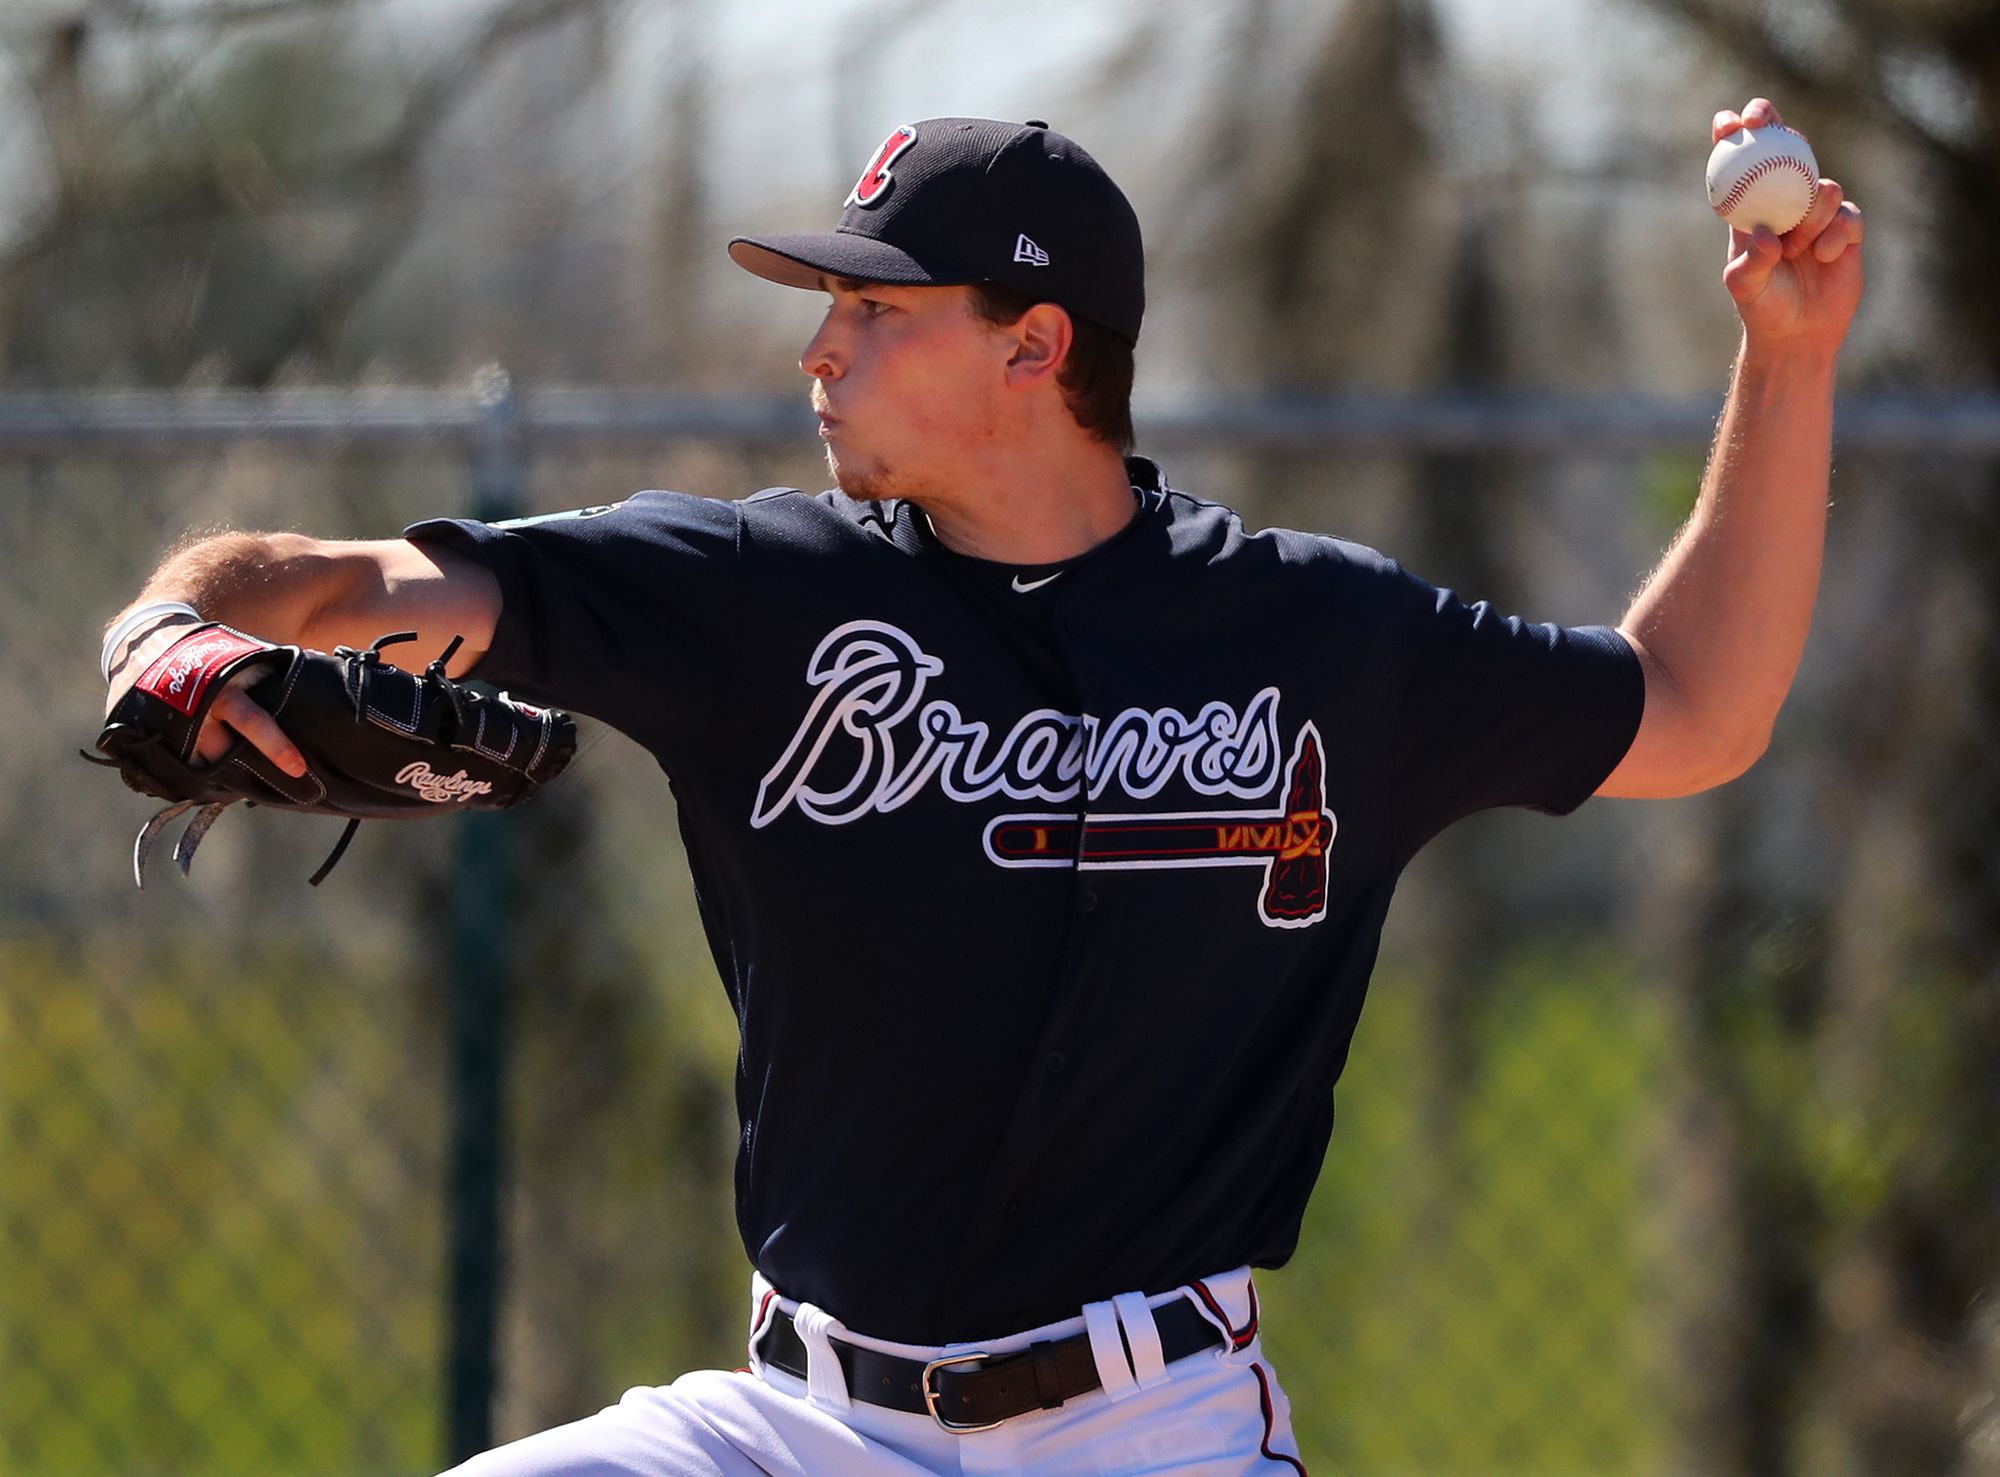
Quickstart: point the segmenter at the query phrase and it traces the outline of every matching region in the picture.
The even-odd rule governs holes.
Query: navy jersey
[[[1141,509],[1121,534],[1065,565],[1009,570],[945,551],[916,507],[778,489],[735,503],[650,491],[610,508],[494,526],[438,520],[409,531],[476,559],[498,576],[504,607],[478,676],[609,723],[651,750],[672,780],[707,937],[741,1026],[736,1212],[749,1257],[775,1285],[870,1335],[921,1344],[973,1340],[1072,1316],[1082,1303],[1289,1257],[1330,1135],[1334,1097],[1396,877],[1420,844],[1459,816],[1501,804],[1567,812],[1592,793],[1628,748],[1644,702],[1639,663],[1615,632],[1524,624],[1457,601],[1355,544],[1282,530],[1249,535],[1230,510],[1165,488],[1150,463],[1132,461]]]

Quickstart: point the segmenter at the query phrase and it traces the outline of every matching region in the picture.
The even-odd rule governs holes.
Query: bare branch
[[[1683,21],[1797,93],[1809,95],[1824,105],[1851,109],[1857,105],[1954,167],[1978,167],[1979,153],[1938,134],[1932,126],[1898,103],[1885,84],[1879,61],[1895,50],[1893,39],[1874,17],[1846,7],[1842,17],[1860,32],[1853,60],[1813,66],[1779,42],[1765,23],[1745,9],[1724,0],[1646,0],[1654,8]]]
[[[607,0],[508,0],[488,20],[471,43],[430,70],[411,91],[395,127],[380,147],[334,176],[331,183],[364,188],[373,198],[374,219],[347,260],[326,272],[285,323],[276,340],[284,348],[272,358],[272,368],[297,344],[312,336],[316,326],[345,314],[401,256],[419,228],[421,204],[416,175],[423,154],[454,107],[508,49],[535,33],[607,4]]]
[[[88,10],[89,19],[133,30],[160,30],[227,27],[309,15],[325,15],[352,8],[355,0],[213,0],[200,6],[147,4],[142,0],[95,0]]]
[[[300,346],[325,335],[402,255],[422,222],[419,167],[450,115],[514,46],[551,27],[604,8],[614,0],[506,0],[492,9],[463,42],[423,71],[409,89],[394,123],[375,145],[298,183],[291,197],[334,199],[360,210],[362,224],[344,257],[318,273],[269,333],[270,350],[242,367],[252,380],[260,380]],[[77,67],[93,23],[79,16],[48,32],[49,59],[34,88],[56,163],[57,195],[48,215],[0,257],[0,312],[5,312],[29,275],[60,254],[81,229],[103,225],[136,242],[159,230],[200,225],[234,209],[219,179],[199,180],[152,203],[111,198],[113,138],[145,125],[177,78],[145,87],[151,110],[119,107],[115,116],[91,106],[82,94]],[[312,13],[331,16],[353,0],[219,0],[211,5],[173,12],[221,24]],[[168,12],[139,0],[106,0],[107,23],[142,23]]]

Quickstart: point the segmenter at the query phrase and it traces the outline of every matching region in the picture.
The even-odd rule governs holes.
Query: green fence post
[[[508,816],[501,813],[473,812],[460,816],[456,863],[450,891],[449,1071],[448,1272],[449,1297],[445,1379],[447,1464],[456,1464],[493,1445],[493,1416],[499,1376],[497,1342],[504,1268],[503,1189],[507,1172],[504,1116],[507,998],[511,971],[516,847]],[[482,411],[469,455],[474,517],[491,521],[520,513],[523,473],[516,403],[505,371],[490,366],[474,380]]]

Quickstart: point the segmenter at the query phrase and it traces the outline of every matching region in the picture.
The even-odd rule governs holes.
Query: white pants
[[[811,1362],[811,1384],[754,1360],[751,1371],[695,1371],[664,1387],[638,1387],[598,1414],[489,1451],[453,1469],[453,1477],[929,1477],[970,1477],[1025,1471],[1057,1477],[1123,1477],[1140,1473],[1183,1474],[1187,1477],[1303,1477],[1287,1404],[1257,1340],[1255,1295],[1248,1269],[1240,1269],[1149,1300],[1131,1294],[1085,1310],[1085,1315],[982,1344],[940,1349],[886,1342],[847,1331],[818,1311],[783,1300],[759,1277],[753,1288],[752,1345],[775,1306],[794,1315]],[[848,1342],[924,1360],[977,1347],[996,1354],[1089,1331],[1104,1386],[1051,1411],[1033,1411],[978,1434],[949,1434],[929,1418],[848,1400],[838,1366],[822,1340],[830,1333]],[[1189,1295],[1224,1335],[1222,1344],[1163,1367],[1148,1309]]]

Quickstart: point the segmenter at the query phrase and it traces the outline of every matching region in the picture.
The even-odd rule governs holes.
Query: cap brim
[[[734,237],[727,247],[732,260],[749,272],[781,284],[818,291],[825,277],[843,277],[858,281],[898,285],[959,285],[976,280],[939,263],[924,263],[899,248],[871,237],[843,232]]]

